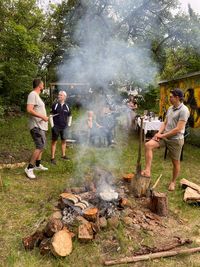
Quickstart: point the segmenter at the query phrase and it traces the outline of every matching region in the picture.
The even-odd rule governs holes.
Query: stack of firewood
[[[183,179],[180,181],[181,187],[185,189],[184,197],[184,201],[190,203],[200,203],[200,186],[196,184],[185,179]]]

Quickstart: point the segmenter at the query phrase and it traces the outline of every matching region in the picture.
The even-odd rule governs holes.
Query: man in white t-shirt
[[[46,132],[48,129],[48,119],[44,103],[40,97],[40,93],[41,93],[44,87],[44,85],[41,79],[34,79],[33,82],[33,88],[32,92],[28,95],[27,106],[27,111],[30,115],[29,120],[29,126],[30,132],[36,147],[31,157],[29,164],[25,170],[27,177],[31,179],[35,179],[36,177],[33,171],[34,170],[48,170],[48,168],[44,167],[41,163],[41,159],[42,153],[46,143]]]

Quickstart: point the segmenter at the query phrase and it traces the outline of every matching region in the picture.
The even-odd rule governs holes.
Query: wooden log
[[[79,225],[78,230],[78,239],[81,241],[89,241],[93,239],[94,238],[94,234],[91,223],[87,222],[89,223],[86,223]]]
[[[32,250],[35,246],[39,246],[40,242],[44,239],[44,236],[42,231],[36,231],[35,233],[29,236],[22,239],[22,243],[23,243],[25,249],[28,250]]]
[[[68,255],[72,252],[72,239],[70,233],[65,229],[62,230],[57,232],[56,232],[53,237],[51,243],[51,252],[52,252],[54,256],[59,256],[64,257]]]
[[[40,254],[42,255],[46,255],[50,253],[51,251],[51,238],[44,238],[40,244],[39,246]]]
[[[59,219],[50,219],[50,220],[47,224],[44,230],[44,233],[46,237],[51,237],[57,232],[61,230],[62,230],[63,226],[63,224],[61,220]]]
[[[150,199],[150,210],[160,216],[167,216],[168,214],[168,199],[166,194],[165,193],[153,192]]]
[[[195,189],[200,195],[200,186],[194,183],[189,181],[186,179],[181,179],[180,183],[184,188],[189,187]]]
[[[184,201],[187,202],[200,202],[200,194],[195,190],[193,188],[187,187],[184,194]]]
[[[152,253],[144,255],[128,257],[123,258],[119,259],[113,260],[104,261],[104,265],[107,266],[130,263],[141,261],[150,260],[160,258],[176,256],[184,254],[190,254],[198,252],[200,252],[200,247],[195,247],[197,248],[189,248],[177,250],[168,251],[155,253]]]
[[[86,209],[83,213],[83,217],[87,219],[89,221],[96,222],[97,220],[98,212],[98,208],[94,207],[95,208],[90,208]]]

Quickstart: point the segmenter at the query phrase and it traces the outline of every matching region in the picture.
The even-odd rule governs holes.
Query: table
[[[146,139],[146,135],[148,131],[157,131],[159,130],[162,123],[162,122],[157,119],[152,119],[152,117],[150,122],[149,119],[144,119],[143,122],[143,126],[144,138],[144,142]],[[137,124],[140,128],[141,124],[141,120],[139,117],[137,120]]]

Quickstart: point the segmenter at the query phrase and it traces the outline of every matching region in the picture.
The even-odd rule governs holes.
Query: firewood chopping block
[[[155,188],[159,182],[161,177],[162,177],[162,173],[158,178],[155,183],[149,190],[150,203],[149,206],[150,210],[160,216],[167,216],[168,214],[168,198],[166,194],[166,193],[157,192],[156,193]]]

